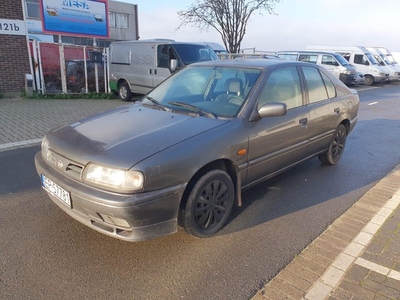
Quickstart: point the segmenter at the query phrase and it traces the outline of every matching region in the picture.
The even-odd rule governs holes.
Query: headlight
[[[53,165],[55,165],[55,157],[54,153],[50,150],[49,142],[46,137],[43,137],[41,145],[41,149],[43,158],[49,163]]]
[[[87,183],[105,187],[110,189],[114,191],[127,192],[131,192],[139,190],[143,188],[144,181],[144,177],[141,172],[133,171],[129,171],[118,169],[111,168],[99,165],[94,163],[90,163],[84,170],[83,179]]]
[[[41,143],[41,150],[44,156],[46,156],[49,150],[49,142],[46,137],[47,136],[44,136]]]
[[[351,74],[353,72],[350,70],[344,70],[343,73],[347,75]]]
[[[384,77],[388,76],[387,75],[386,73],[381,72],[380,71],[379,76]]]

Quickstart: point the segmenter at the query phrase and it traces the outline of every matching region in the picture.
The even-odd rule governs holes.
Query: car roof
[[[294,61],[290,61],[275,59],[233,59],[231,60],[219,60],[200,62],[188,65],[188,67],[202,66],[221,67],[228,67],[253,68],[266,69],[272,66],[276,66],[285,65],[290,66],[297,65],[301,65],[310,66],[309,63]],[[314,65],[317,67],[319,66]]]
[[[277,51],[277,55],[282,54],[328,54],[336,56],[337,55],[341,55],[335,52],[329,51],[309,50],[303,50],[297,51],[293,50],[291,51]]]

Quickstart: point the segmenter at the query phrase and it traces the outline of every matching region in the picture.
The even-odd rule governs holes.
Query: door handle
[[[340,108],[335,108],[334,111],[337,115],[338,114],[340,113]]]
[[[308,119],[309,118],[303,118],[299,120],[300,125],[303,127],[307,127]]]

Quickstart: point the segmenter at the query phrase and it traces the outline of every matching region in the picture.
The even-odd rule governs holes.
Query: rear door
[[[347,109],[345,100],[338,96],[333,82],[326,73],[325,74],[322,70],[312,66],[308,67],[302,66],[305,80],[307,87],[307,93],[309,112],[310,116],[308,124],[310,141],[308,150],[308,154],[312,155],[326,149],[329,145],[335,131],[341,121],[343,111]]]
[[[295,66],[276,69],[272,71],[266,81],[258,100],[258,107],[267,102],[281,102],[286,104],[288,109],[285,116],[263,118],[257,121],[248,123],[249,143],[249,150],[248,154],[249,164],[247,180],[247,184],[249,184],[270,176],[276,172],[285,168],[304,158],[307,154],[308,138],[308,129],[307,125],[309,117],[308,106],[304,105],[303,96],[298,69]]]

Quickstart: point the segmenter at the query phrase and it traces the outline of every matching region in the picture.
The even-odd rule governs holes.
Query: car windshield
[[[184,63],[186,65],[188,65],[197,62],[213,60],[219,60],[218,56],[215,53],[210,47],[206,45],[186,44],[175,44],[171,45],[173,46],[181,59]]]
[[[179,72],[175,75],[170,77],[160,85],[150,92],[147,96],[155,100],[161,105],[165,106],[169,110],[215,118],[232,118],[236,116],[261,73],[260,69],[243,68],[221,67],[189,66]]]

